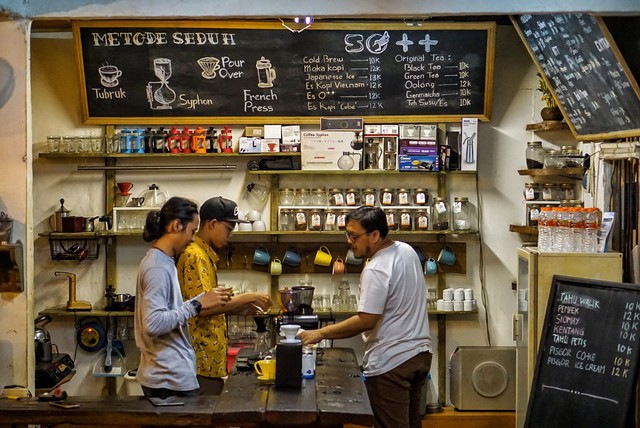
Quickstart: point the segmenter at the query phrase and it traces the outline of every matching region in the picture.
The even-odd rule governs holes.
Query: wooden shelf
[[[71,311],[66,309],[66,306],[59,306],[57,307],[47,308],[41,311],[40,311],[39,315],[63,316],[82,317],[88,316],[103,317],[107,316],[122,317],[129,317],[133,316],[134,312],[130,311],[107,311],[103,309],[98,309],[94,308],[88,311]]]
[[[61,159],[74,159],[76,160],[90,158],[101,159],[106,158],[129,159],[155,159],[159,158],[168,159],[172,159],[221,158],[244,158],[269,157],[299,157],[302,155],[298,152],[257,153],[207,153],[203,154],[191,153],[151,153],[133,154],[111,153],[56,153],[42,152],[37,155],[42,158]]]
[[[526,169],[518,170],[519,175],[523,176],[540,177],[558,177],[576,179],[582,179],[584,172],[583,168],[578,167],[578,168],[545,169]]]
[[[569,127],[567,123],[559,121],[542,121],[544,122],[528,124],[526,126],[527,131],[539,132],[554,131],[560,131],[569,130]]]
[[[478,171],[398,171],[396,170],[392,171],[380,169],[381,170],[350,170],[346,171],[338,170],[248,170],[247,173],[253,175],[284,175],[291,174],[314,175],[437,175],[476,175]]]
[[[510,226],[509,224],[509,231],[512,232],[523,234],[532,235],[537,235],[538,233],[538,228],[534,226],[528,226],[511,224]]]

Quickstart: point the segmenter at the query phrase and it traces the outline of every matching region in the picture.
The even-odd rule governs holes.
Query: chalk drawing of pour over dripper
[[[199,59],[198,58],[197,63],[203,70],[201,74],[205,79],[212,79],[216,77],[216,72],[221,68],[219,59],[214,57],[203,57]]]

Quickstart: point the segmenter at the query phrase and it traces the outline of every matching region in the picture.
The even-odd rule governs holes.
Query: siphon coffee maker
[[[271,337],[271,332],[269,331],[268,324],[270,320],[270,316],[267,314],[259,314],[253,316],[256,327],[256,336],[254,350],[257,358],[262,359],[272,354]]]

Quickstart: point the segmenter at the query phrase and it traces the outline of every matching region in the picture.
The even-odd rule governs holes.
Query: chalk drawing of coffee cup
[[[101,77],[101,84],[105,87],[113,87],[118,86],[119,83],[118,78],[122,75],[122,71],[121,71],[115,66],[109,65],[101,66],[98,70]]]
[[[219,59],[214,57],[202,57],[196,61],[203,70],[201,74],[205,79],[212,79],[216,77],[216,72],[221,68]]]

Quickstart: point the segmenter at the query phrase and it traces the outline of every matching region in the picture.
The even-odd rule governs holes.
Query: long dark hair
[[[368,232],[371,232],[375,230],[379,231],[381,237],[384,238],[388,235],[388,225],[385,213],[380,207],[362,206],[352,211],[347,215],[346,222],[351,220],[359,222],[364,229]]]
[[[152,242],[163,236],[166,232],[166,226],[178,218],[183,226],[194,220],[194,216],[198,215],[198,207],[195,202],[185,198],[179,197],[172,197],[165,202],[159,211],[150,211],[147,215],[143,233],[143,239],[147,242]]]

